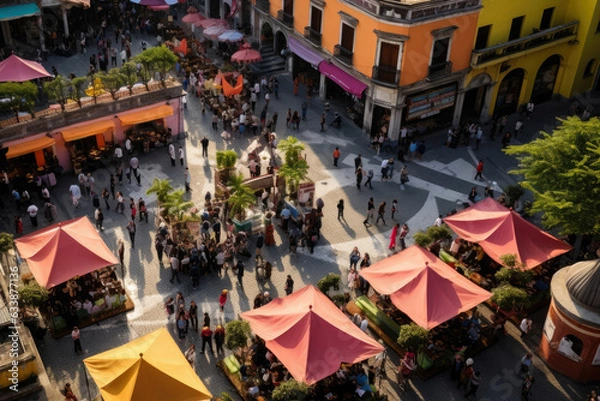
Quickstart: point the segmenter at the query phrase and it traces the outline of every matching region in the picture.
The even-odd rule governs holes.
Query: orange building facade
[[[335,98],[346,102],[348,115],[367,132],[373,135],[385,128],[391,140],[398,140],[401,127],[407,126],[419,132],[458,123],[464,95],[461,91],[468,70],[481,4],[481,0],[416,0],[401,3],[370,0],[255,0],[252,11],[252,21],[255,37],[260,38],[262,46],[271,41],[276,52],[286,49],[290,49],[289,68],[294,78],[311,82],[319,88],[318,94],[321,99]]]

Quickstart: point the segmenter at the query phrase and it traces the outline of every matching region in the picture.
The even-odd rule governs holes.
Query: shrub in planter
[[[29,284],[25,285],[18,290],[19,296],[19,300],[22,306],[29,306],[39,308],[47,301],[48,297],[48,291],[44,288],[40,286],[37,282],[32,282]]]
[[[447,225],[443,224],[441,227],[435,226],[430,227],[425,231],[420,231],[414,234],[413,238],[416,244],[422,247],[427,248],[433,244],[439,241],[444,241],[452,239],[452,232]]]
[[[508,283],[517,287],[524,287],[533,280],[534,276],[531,271],[520,270],[506,267],[502,267],[498,272],[496,272],[494,276],[496,280],[501,283]]]
[[[247,322],[240,320],[233,320],[225,325],[225,346],[234,352],[239,349],[242,349],[246,347],[251,336],[251,330],[249,325]]]
[[[505,283],[497,287],[492,289],[492,296],[491,300],[502,309],[506,311],[525,309],[529,304],[528,293],[523,289],[515,287],[507,283]]]
[[[276,401],[304,401],[308,396],[310,387],[307,384],[299,382],[293,379],[281,383],[281,384],[274,389],[271,400]]]
[[[515,202],[521,198],[524,193],[524,189],[519,185],[509,185],[511,186],[507,186],[504,190],[505,195],[506,193],[506,200],[508,205],[512,206]]]
[[[318,281],[317,286],[321,292],[325,294],[333,287],[335,291],[339,290],[339,284],[341,279],[340,275],[334,274],[335,273],[330,273]]]
[[[428,337],[428,331],[413,322],[409,324],[405,324],[400,326],[400,330],[399,335],[397,341],[400,346],[406,349],[411,349],[415,351],[419,349],[427,343]]]

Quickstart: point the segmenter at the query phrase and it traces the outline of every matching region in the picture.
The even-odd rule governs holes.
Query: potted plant
[[[309,396],[310,387],[306,384],[302,382],[299,382],[293,379],[283,382],[273,390],[271,399],[274,401],[303,401]]]
[[[441,227],[435,226],[428,227],[426,231],[420,231],[414,234],[413,238],[416,244],[428,249],[442,242],[452,240],[452,232],[447,225],[443,224]]]
[[[223,151],[217,151],[216,153],[217,169],[218,181],[224,185],[228,184],[234,168],[237,161],[237,155],[235,151],[231,150],[227,150]]]
[[[306,179],[308,174],[308,164],[302,156],[302,152],[306,146],[295,137],[291,136],[286,139],[281,140],[278,147],[284,154],[284,162],[278,170],[278,175],[285,180],[290,198],[295,199],[297,198],[297,191],[300,183]]]
[[[183,221],[185,214],[194,206],[193,202],[184,199],[185,191],[183,190],[177,190],[168,194],[167,198],[163,204],[166,215],[174,226],[178,225],[179,223]]]
[[[4,266],[9,266],[8,259],[8,252],[14,248],[14,236],[11,234],[3,232],[4,233],[0,233],[0,253],[2,256],[2,261]]]
[[[322,293],[327,294],[332,287],[335,291],[339,290],[339,286],[341,279],[340,275],[334,274],[335,273],[330,273],[318,281],[317,287]]]
[[[169,195],[173,190],[170,180],[166,179],[162,179],[154,178],[152,184],[145,193],[149,195],[156,194],[159,206],[167,201]]]
[[[504,283],[499,286],[491,290],[493,295],[491,301],[503,310],[506,311],[518,311],[526,308],[529,304],[529,295],[524,289],[515,287],[508,283]]]
[[[417,351],[423,347],[427,343],[428,337],[428,331],[413,322],[409,324],[401,325],[397,342],[402,348],[407,349],[412,349],[413,351]]]
[[[225,329],[225,346],[233,352],[239,351],[239,353],[241,360],[245,360],[245,350],[251,337],[251,330],[249,325],[247,322],[240,320],[233,320],[226,324]]]

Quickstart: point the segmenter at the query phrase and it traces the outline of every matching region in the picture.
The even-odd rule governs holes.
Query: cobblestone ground
[[[375,262],[388,256],[387,243],[393,223],[387,210],[386,223],[365,228],[362,223],[368,198],[372,196],[376,203],[398,199],[400,208],[396,220],[401,223],[407,222],[413,233],[432,224],[438,214],[444,214],[456,206],[475,184],[483,191],[482,183],[473,180],[477,160],[481,158],[486,162],[485,178],[503,187],[516,181],[507,171],[516,163],[501,153],[499,141],[484,141],[479,152],[469,148],[449,149],[443,146],[444,132],[426,136],[428,150],[422,162],[407,162],[412,179],[404,191],[399,187],[399,162],[392,181],[383,182],[376,173],[372,190],[355,188],[353,161],[357,154],[362,154],[364,166],[377,172],[385,154],[378,155],[368,147],[368,138],[350,121],[344,120],[341,129],[330,128],[324,133],[319,133],[319,117],[324,105],[315,98],[308,112],[308,120],[301,122],[299,132],[286,128],[284,116],[287,108],[300,109],[301,98],[292,96],[290,75],[283,73],[279,76],[281,98],[272,100],[268,111],[279,113],[278,134],[281,139],[293,134],[307,145],[306,154],[317,193],[326,203],[322,238],[312,255],[302,248],[295,257],[287,254],[287,241],[276,232],[276,245],[263,250],[264,256],[275,265],[272,279],[266,283],[256,282],[251,263],[247,263],[242,288],[230,271],[225,277],[203,276],[199,288],[193,289],[187,276],[180,284],[170,284],[168,271],[160,267],[153,249],[154,224],[139,223],[135,248],[126,248],[124,278],[127,291],[135,303],[135,310],[82,330],[83,357],[75,355],[70,338],[53,339],[48,335],[38,346],[49,376],[51,388],[29,399],[63,399],[56,390],[69,381],[81,399],[89,399],[82,359],[118,346],[161,327],[169,327],[175,338],[174,325],[168,321],[163,308],[164,301],[180,290],[188,301],[195,300],[202,312],[209,312],[213,322],[228,322],[250,308],[252,300],[259,291],[269,290],[273,298],[283,295],[285,276],[291,273],[297,290],[306,284],[314,284],[331,271],[347,277],[349,251],[357,245],[362,253],[369,252]],[[521,357],[539,344],[545,311],[534,314],[534,331],[523,343],[516,328],[507,323],[508,336],[475,358],[477,370],[481,371],[483,379],[478,394],[480,400],[519,400],[521,382],[515,372]],[[199,206],[207,190],[213,191],[213,169],[215,165],[215,151],[227,147],[241,154],[239,171],[245,171],[246,150],[254,139],[250,137],[236,138],[226,145],[210,126],[210,116],[199,113],[199,101],[191,96],[184,116],[188,138],[179,142],[184,147],[193,180],[191,198]],[[392,371],[399,358],[391,351],[387,366],[390,379],[382,380],[381,386],[392,400],[454,400],[463,398],[463,393],[455,388],[446,372],[425,382],[415,378],[408,393],[399,396]],[[176,188],[184,188],[183,167],[171,166],[165,149],[159,149],[140,157],[142,179],[141,186],[126,183],[117,189],[134,198],[144,197],[151,210],[156,206],[155,198],[144,194],[154,178],[170,178]],[[548,370],[542,361],[536,358],[534,398],[558,400],[581,399],[592,387],[579,385]],[[59,185],[51,191],[58,207],[60,220],[86,215],[93,219],[93,209],[90,200],[84,200],[78,210],[69,203],[68,186],[77,181],[73,175],[67,174],[59,178]],[[208,352],[197,359],[197,372],[212,393],[236,393],[215,366],[219,356]],[[565,103],[552,102],[537,106],[534,118],[526,122],[525,131],[519,140],[529,140],[541,129],[551,129],[554,118],[568,109]],[[125,234],[126,216],[110,211],[105,214],[105,230],[101,235],[112,250],[120,237],[130,244]],[[79,55],[66,59],[51,57],[47,65],[56,65],[60,71],[80,74],[87,70],[87,57]],[[1,212],[0,228],[12,232],[12,218],[15,211],[8,207]],[[218,311],[218,297],[222,289],[229,289],[230,298],[223,314]],[[111,169],[96,170],[94,176],[99,186],[107,186]],[[199,141],[205,134],[210,140],[209,159],[202,159]],[[346,202],[345,219],[337,221],[335,205],[340,198]],[[199,343],[199,334],[191,333],[180,345],[182,351],[192,343]],[[338,169],[333,167],[331,154],[337,145],[342,153]],[[91,378],[88,391],[92,398],[99,393]],[[26,233],[33,231],[29,219],[23,216]],[[138,47],[142,37],[135,37],[134,46]],[[264,100],[258,104],[258,111],[264,104]]]

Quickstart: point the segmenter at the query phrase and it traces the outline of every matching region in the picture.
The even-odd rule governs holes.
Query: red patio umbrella
[[[547,233],[523,218],[517,213],[505,207],[491,198],[487,198],[452,216],[446,217],[444,221],[456,234],[467,241],[478,243],[489,256],[497,262],[502,264],[500,256],[507,254],[516,254],[518,262],[525,264],[527,269],[533,268],[548,260],[572,250],[570,245]]]
[[[353,324],[343,312],[328,298],[315,287],[310,285],[284,298],[276,299],[264,306],[241,314],[241,318],[248,321],[254,333],[265,340],[267,348],[280,360],[296,380],[305,382],[310,385],[332,374],[339,369],[340,363],[356,363],[383,352],[383,347]]]
[[[87,217],[83,217],[55,224],[15,240],[15,243],[21,257],[27,260],[28,265],[37,282],[46,289],[65,282],[74,277],[86,274],[98,269],[120,263],[118,259],[114,256]]]
[[[13,54],[6,59],[0,62],[0,82],[24,82],[39,78],[50,77],[52,76],[39,62],[22,59]]]
[[[202,14],[198,13],[190,13],[182,17],[181,21],[186,23],[190,23],[192,24],[207,19]]]
[[[234,53],[231,57],[231,61],[246,63],[250,63],[260,61],[262,58],[260,52],[254,49],[243,49]]]
[[[203,34],[204,36],[214,40],[216,39],[222,34],[227,31],[227,27],[220,25],[216,25],[204,29]]]
[[[429,330],[470,309],[489,299],[493,295],[478,286],[457,272],[430,252],[418,245],[414,245],[365,269],[361,270],[359,274],[370,283],[377,292],[388,295],[395,306],[410,317],[418,325]]]
[[[195,24],[196,27],[203,28],[208,28],[214,26],[223,26],[228,27],[228,25],[227,21],[220,19],[208,18],[203,20],[196,23]]]

